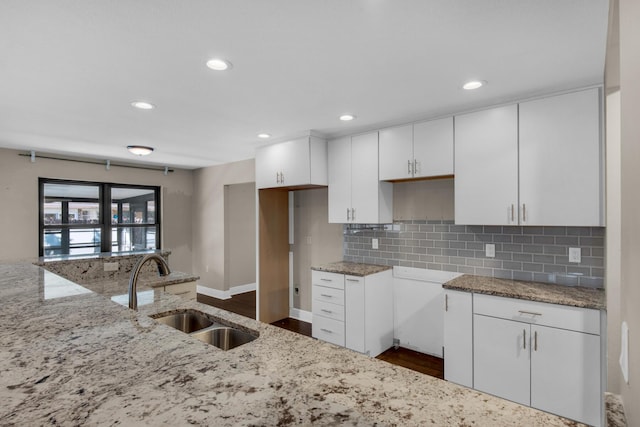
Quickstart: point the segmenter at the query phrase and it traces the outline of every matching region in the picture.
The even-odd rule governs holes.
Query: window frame
[[[58,229],[69,230],[81,228],[95,228],[100,229],[100,253],[130,253],[138,251],[113,251],[111,233],[113,228],[148,228],[155,227],[155,250],[161,249],[161,230],[161,186],[156,186],[90,181],[70,180],[38,177],[38,195],[39,207],[38,211],[39,235],[39,257],[45,257],[68,256],[68,254],[51,255],[46,256],[44,252],[44,232],[48,229]],[[45,184],[80,185],[98,187],[99,193],[97,202],[99,207],[99,222],[95,224],[45,224],[45,197],[44,192]],[[147,189],[153,191],[155,207],[154,212],[154,222],[137,223],[133,221],[129,223],[122,223],[119,215],[118,222],[112,223],[111,209],[112,201],[111,197],[113,188]],[[64,208],[61,207],[62,211],[64,216]]]

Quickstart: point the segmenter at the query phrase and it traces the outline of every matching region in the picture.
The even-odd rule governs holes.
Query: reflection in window
[[[159,197],[159,188],[113,184],[77,182],[45,179],[40,178],[41,215],[40,228],[40,256],[46,256],[90,254],[104,252],[125,252],[150,249],[158,249],[160,245],[159,235],[160,225],[156,210]],[[103,200],[110,201],[103,209]]]

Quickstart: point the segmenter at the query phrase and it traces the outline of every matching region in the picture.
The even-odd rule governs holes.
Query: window
[[[160,216],[156,208],[159,204],[160,187],[69,181],[40,178],[39,182],[40,212],[40,239],[39,250],[40,256],[72,255],[91,254],[105,252],[126,252],[160,248]]]

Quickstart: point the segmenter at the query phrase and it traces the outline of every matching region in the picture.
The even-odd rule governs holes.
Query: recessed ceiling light
[[[156,107],[152,104],[144,101],[134,101],[130,103],[134,107],[139,109],[148,110],[154,109]]]
[[[217,58],[213,58],[206,62],[207,67],[213,70],[218,71],[224,71],[232,68],[232,64],[228,61],[221,59]]]
[[[154,148],[152,147],[136,145],[129,145],[128,147],[127,145],[127,150],[131,153],[138,156],[145,156],[151,154],[154,150]]]
[[[267,133],[261,133],[257,135],[259,139],[260,138],[263,139],[267,139],[271,137],[271,135]]]
[[[355,119],[356,117],[355,115],[349,114],[345,114],[343,115],[342,115],[338,118],[342,121],[350,121]]]
[[[477,89],[481,87],[486,84],[486,81],[474,80],[475,81],[470,81],[466,83],[463,85],[463,89],[468,90],[472,90]]]

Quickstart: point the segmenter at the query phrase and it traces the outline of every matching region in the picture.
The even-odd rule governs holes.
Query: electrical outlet
[[[486,257],[491,258],[495,258],[495,244],[486,244],[485,247],[485,253]]]
[[[581,263],[581,248],[569,248],[569,262],[572,263]]]
[[[378,244],[378,240],[377,238],[373,238],[372,241],[372,249],[377,249],[379,248]]]
[[[295,287],[294,290],[295,295],[299,295],[299,288],[297,287]]]
[[[104,265],[104,271],[117,271],[119,267],[119,262],[117,261],[113,262],[104,262],[103,267]]]

